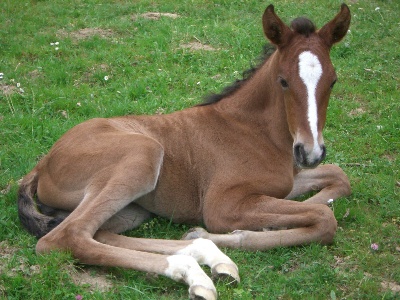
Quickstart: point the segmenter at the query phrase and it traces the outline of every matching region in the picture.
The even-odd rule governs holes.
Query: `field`
[[[70,254],[57,252],[44,256],[35,255],[36,239],[23,230],[17,217],[16,198],[18,182],[37,162],[66,130],[89,118],[133,114],[164,114],[198,104],[204,95],[219,91],[236,79],[257,60],[265,41],[261,25],[261,16],[268,2],[252,0],[191,1],[65,0],[1,0],[0,6],[0,299],[187,299],[187,286],[163,277],[117,268],[87,267],[75,262]],[[220,299],[400,299],[400,180],[399,161],[400,139],[400,58],[399,1],[381,0],[348,0],[353,17],[350,32],[342,42],[332,49],[331,57],[339,78],[332,94],[324,137],[328,152],[326,161],[341,166],[349,176],[353,192],[351,196],[339,200],[332,206],[339,225],[334,244],[329,246],[313,245],[254,253],[223,249],[239,266],[242,282],[236,286],[216,283]],[[291,1],[282,0],[274,3],[278,15],[287,22],[298,16],[308,15],[320,28],[338,12],[341,0]],[[190,227],[157,218],[126,234],[139,237],[180,238]]]

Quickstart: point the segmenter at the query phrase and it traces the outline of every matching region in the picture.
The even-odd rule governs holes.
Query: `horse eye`
[[[283,89],[284,88],[285,89],[289,87],[288,83],[285,79],[281,78],[280,77],[279,81]]]
[[[337,80],[334,80],[330,87],[332,90],[334,86],[335,85]]]

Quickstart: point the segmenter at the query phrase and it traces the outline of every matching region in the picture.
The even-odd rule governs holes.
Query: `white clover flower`
[[[55,50],[58,51],[59,49],[59,47],[55,47]]]
[[[105,75],[107,76],[104,76],[104,80],[107,81],[109,80],[109,76]]]
[[[17,88],[20,88],[20,84],[19,81],[16,85]]]
[[[51,41],[50,45],[53,46],[56,44],[52,42]]]
[[[55,42],[54,45],[59,45],[59,42]]]
[[[4,74],[2,73],[0,73],[0,79],[3,79]]]

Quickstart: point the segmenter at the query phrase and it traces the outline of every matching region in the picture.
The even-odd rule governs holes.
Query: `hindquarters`
[[[83,205],[94,205],[104,216],[80,209],[81,214],[89,213],[88,218],[94,221],[93,230],[101,228],[116,232],[120,232],[137,226],[150,216],[149,211],[132,202],[155,189],[162,164],[164,152],[162,146],[152,138],[129,130],[114,121],[105,119],[95,119],[78,125],[66,133],[53,147],[50,151],[24,179],[20,187],[18,201],[20,219],[25,228],[31,233],[39,238],[46,234],[59,224],[67,217],[71,218],[72,213]],[[95,204],[89,202],[96,202],[92,199],[101,199]]]

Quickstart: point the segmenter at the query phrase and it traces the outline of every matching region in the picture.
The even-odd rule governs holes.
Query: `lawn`
[[[254,0],[244,1],[199,1],[57,0],[1,0],[0,5],[0,290],[0,299],[74,299],[80,296],[85,299],[187,299],[187,287],[164,277],[116,268],[89,267],[78,264],[68,253],[54,253],[44,256],[35,255],[36,239],[23,230],[17,217],[16,196],[19,180],[29,171],[66,130],[89,118],[133,114],[164,114],[192,106],[202,101],[202,96],[219,91],[236,79],[256,61],[265,43],[261,25],[261,16],[268,3]],[[242,281],[237,287],[216,282],[219,299],[398,299],[400,295],[400,183],[399,160],[400,138],[400,94],[399,90],[400,58],[399,1],[348,0],[352,14],[352,26],[344,41],[332,49],[331,57],[339,78],[331,97],[324,137],[328,152],[326,162],[337,164],[348,174],[352,185],[353,194],[334,203],[333,209],[339,225],[334,243],[329,246],[313,245],[256,252],[222,249],[238,264]],[[283,1],[274,3],[277,12],[286,23],[298,16],[308,16],[320,27],[338,13],[341,1]],[[133,236],[164,238],[180,238],[189,227],[157,218],[126,234]]]

